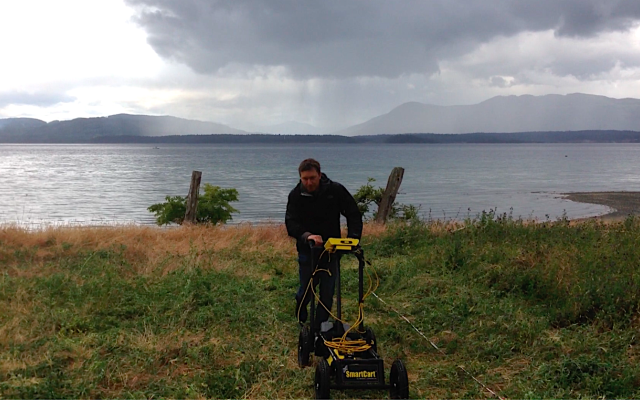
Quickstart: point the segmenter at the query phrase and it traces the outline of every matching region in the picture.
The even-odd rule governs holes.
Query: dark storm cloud
[[[398,1],[378,0],[356,1],[332,0],[124,0],[138,10],[136,21],[147,31],[149,42],[160,56],[186,64],[199,73],[213,73],[227,65],[237,63],[250,65],[285,66],[297,77],[339,77],[370,76],[393,77],[414,73],[428,74],[438,72],[438,60],[462,54],[497,36],[510,36],[523,31],[553,30],[557,36],[588,37],[602,32],[629,29],[640,17],[640,0],[537,0],[533,1],[507,0],[408,0]]]
[[[632,27],[640,17],[640,4],[637,0],[609,1],[604,0],[600,1],[582,1],[564,2],[560,3],[561,7],[562,17],[559,27],[556,31],[558,35],[575,36],[583,36],[588,37],[603,31],[615,31],[626,30]]]
[[[640,18],[640,2],[633,0],[544,0],[530,1],[507,0],[494,2],[487,0],[487,4],[500,4],[496,6],[507,10],[505,17],[516,20],[516,25],[522,30],[535,31],[553,29],[558,36],[581,37],[590,37],[599,33],[609,31],[622,31],[631,28]]]

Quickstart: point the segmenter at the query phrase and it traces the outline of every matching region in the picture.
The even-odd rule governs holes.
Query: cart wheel
[[[390,398],[395,399],[409,399],[409,390],[408,377],[406,369],[404,365],[401,360],[395,360],[391,366],[390,375]]]
[[[368,327],[365,331],[365,339],[368,344],[371,344],[372,348],[376,354],[378,352],[377,347],[377,343],[375,334],[373,330],[373,329]]]
[[[315,380],[315,395],[316,399],[330,399],[330,368],[328,362],[324,358],[319,361],[316,367]]]
[[[302,328],[299,334],[298,355],[298,364],[301,369],[307,366],[311,365],[311,360],[310,356],[311,352],[312,342],[311,334],[309,326],[305,325]]]

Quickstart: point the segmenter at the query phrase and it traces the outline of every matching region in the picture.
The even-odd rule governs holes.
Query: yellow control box
[[[353,250],[358,245],[359,241],[358,239],[348,238],[330,238],[326,240],[324,247],[326,251],[330,252],[334,252],[338,250],[349,251]]]

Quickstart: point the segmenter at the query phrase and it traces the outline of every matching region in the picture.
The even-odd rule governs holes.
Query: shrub
[[[376,179],[369,177],[366,185],[361,186],[354,195],[357,204],[362,216],[371,215],[371,219],[375,219],[377,214],[377,210],[382,200],[385,189],[381,187],[376,188],[372,184]],[[390,212],[389,219],[392,219],[408,221],[414,221],[419,219],[419,208],[413,205],[409,205],[394,203]],[[376,211],[372,212],[370,208],[373,203],[377,206]]]
[[[201,223],[225,223],[232,219],[232,213],[239,212],[229,204],[238,200],[238,191],[234,188],[222,188],[206,183],[204,186],[204,194],[198,196],[198,204],[196,218],[196,222]],[[181,224],[183,223],[186,211],[186,198],[182,196],[166,196],[164,203],[159,203],[151,205],[147,210],[155,214],[156,222],[159,225],[164,225],[172,223]]]
[[[375,188],[372,184],[376,179],[369,177],[366,185],[361,186],[358,190],[354,195],[354,198],[362,215],[367,215],[370,211],[370,205],[374,204],[378,207],[382,199],[384,191],[382,187]],[[375,212],[373,216],[375,219]]]

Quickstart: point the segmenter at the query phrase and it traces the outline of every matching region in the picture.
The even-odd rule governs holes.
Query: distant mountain
[[[37,119],[27,118],[10,118],[6,119],[0,119],[0,129],[5,130],[16,130],[38,128],[46,125],[46,122]]]
[[[185,135],[238,134],[246,134],[246,132],[217,123],[189,120],[167,116],[152,116],[119,114],[114,116],[91,118],[82,118],[66,121],[55,121],[48,123],[39,120],[16,118],[0,120],[0,142],[29,142],[52,143],[80,143],[93,142],[97,138],[107,136],[152,136]]]
[[[261,133],[275,134],[296,135],[309,135],[322,134],[327,132],[322,129],[309,124],[295,121],[289,121],[281,124],[257,127],[251,129],[252,132]]]
[[[517,143],[640,142],[640,99],[614,99],[601,96],[573,94],[572,95],[522,96],[496,97],[476,105],[443,107],[418,103],[405,103],[386,114],[330,135],[319,135],[319,129],[307,124],[291,122],[270,127],[275,134],[252,134],[217,123],[189,120],[167,116],[151,116],[122,114],[95,118],[80,118],[68,121],[55,121],[48,123],[37,119],[23,118],[0,119],[0,143],[316,143],[336,142],[343,143]]]
[[[414,133],[466,133],[483,132],[487,133],[602,130],[640,131],[640,99],[616,99],[600,96],[581,94],[536,96],[529,95],[515,96],[498,96],[475,105],[455,106],[437,106],[413,102],[402,104],[388,113],[374,118],[368,121],[333,133],[345,136]]]

